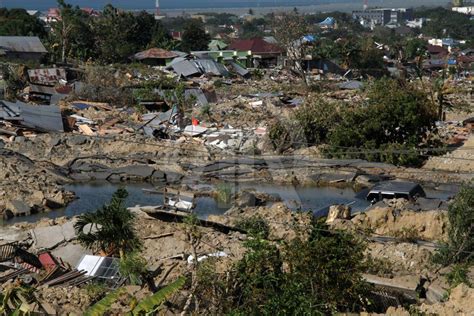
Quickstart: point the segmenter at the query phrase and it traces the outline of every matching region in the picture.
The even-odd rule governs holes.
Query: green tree
[[[210,39],[210,36],[205,32],[204,25],[201,20],[194,19],[190,19],[186,24],[183,31],[181,46],[182,50],[187,52],[194,51],[207,50]]]
[[[156,21],[155,25],[154,25],[150,43],[148,47],[155,47],[170,50],[177,49],[179,45],[179,43],[172,38],[169,32],[166,28],[161,22],[162,21]]]
[[[66,62],[68,57],[77,58],[88,58],[94,56],[95,51],[94,46],[94,36],[90,25],[91,21],[89,16],[78,7],[74,7],[62,0],[58,0],[58,5],[60,12],[60,19],[57,21],[52,23],[52,31],[49,39],[53,54],[63,62]]]
[[[448,241],[442,246],[434,257],[435,261],[446,266],[455,263],[473,262],[474,244],[474,183],[471,182],[462,186],[459,192],[456,196],[452,204],[450,204],[448,212],[449,227],[448,236]]]
[[[427,142],[427,133],[433,130],[437,116],[436,109],[430,101],[426,93],[418,89],[413,85],[390,79],[383,79],[375,81],[369,88],[368,100],[364,106],[344,111],[343,118],[339,124],[332,129],[328,138],[329,149],[327,153],[329,157],[338,157],[368,159],[374,161],[383,161],[401,165],[417,165],[423,161],[420,150],[425,146],[431,145]]]
[[[233,286],[234,312],[246,315],[320,315],[341,312],[355,312],[363,310],[369,303],[365,299],[369,289],[361,276],[365,268],[363,261],[365,245],[350,235],[343,232],[329,232],[327,226],[318,221],[314,220],[308,227],[304,228],[296,238],[280,246],[262,238],[261,234],[254,235],[245,242],[246,252],[242,260],[237,263],[234,272]]]
[[[103,206],[94,213],[85,213],[79,216],[77,221],[74,226],[80,243],[86,247],[95,251],[101,251],[105,253],[119,253],[121,258],[125,258],[125,253],[129,253],[140,248],[141,243],[137,236],[133,226],[135,217],[125,206],[125,201],[128,194],[125,189],[118,189],[113,195],[110,203]]]
[[[28,14],[27,10],[21,9],[12,9],[0,8],[0,36],[34,36],[45,37],[47,33],[42,22],[37,18]]]
[[[109,4],[104,8],[102,16],[94,21],[94,28],[96,47],[99,54],[99,60],[104,63],[126,62],[130,56],[139,51],[144,49],[151,43],[156,21],[152,15],[145,12],[140,12],[137,16],[131,13],[118,10]]]

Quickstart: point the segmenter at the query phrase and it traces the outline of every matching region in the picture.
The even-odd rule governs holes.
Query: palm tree
[[[79,242],[87,248],[97,251],[101,251],[108,254],[114,254],[119,253],[121,259],[124,257],[125,252],[130,252],[141,247],[141,243],[137,236],[133,226],[135,215],[126,208],[124,203],[129,193],[125,189],[121,188],[114,193],[109,204],[104,205],[94,213],[85,213],[79,216],[78,220],[74,225]]]

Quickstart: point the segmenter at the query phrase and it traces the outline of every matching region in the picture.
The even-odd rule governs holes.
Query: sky
[[[323,5],[330,8],[332,4],[336,8],[343,5],[348,6],[362,6],[363,0],[160,0],[160,5],[163,10],[170,9],[170,10],[196,8],[251,8],[281,6],[301,6],[312,5],[314,6]],[[100,10],[105,4],[110,3],[115,6],[126,9],[153,9],[156,0],[66,0],[66,2],[83,7],[92,7]],[[9,8],[16,7],[20,7],[33,10],[45,10],[56,5],[56,0],[0,0],[0,6],[5,6]],[[370,4],[376,6],[385,6],[390,7],[399,6],[428,5],[445,5],[450,0],[369,0]]]

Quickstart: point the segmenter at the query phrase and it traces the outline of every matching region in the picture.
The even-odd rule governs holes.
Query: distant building
[[[456,12],[461,13],[468,15],[474,15],[474,5],[472,6],[454,7],[451,9]]]
[[[171,31],[170,33],[171,37],[175,40],[180,41],[182,40],[182,36],[183,32],[179,31]]]
[[[169,64],[173,59],[179,56],[176,52],[169,51],[159,48],[150,48],[150,49],[137,53],[130,58],[148,65],[157,66],[165,66]]]
[[[235,40],[227,47],[231,50],[242,51],[248,51],[252,55],[255,62],[255,67],[269,67],[277,65],[285,50],[274,44],[266,42],[263,38],[254,38],[252,39],[239,39]]]
[[[43,45],[38,37],[14,36],[0,36],[0,58],[4,58],[12,60],[31,60],[40,61],[41,59],[47,52],[46,48]]]
[[[392,9],[373,9],[353,11],[352,14],[353,19],[357,20],[363,25],[369,27],[373,27],[377,25],[381,25],[384,26],[388,24],[400,24],[413,19],[413,9],[401,8],[394,8]]]

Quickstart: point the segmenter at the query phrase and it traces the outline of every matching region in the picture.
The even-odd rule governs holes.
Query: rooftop
[[[151,48],[149,49],[135,54],[132,58],[136,60],[153,59],[171,59],[179,56],[175,53],[170,51],[159,48]]]
[[[4,49],[4,50],[12,52],[43,53],[47,53],[46,49],[43,45],[38,37],[16,36],[0,36],[0,48]]]
[[[255,38],[253,39],[241,39],[235,40],[230,44],[228,48],[239,51],[251,51],[255,54],[268,53],[281,53],[284,51],[280,47],[274,44],[266,42],[261,38]]]

